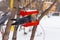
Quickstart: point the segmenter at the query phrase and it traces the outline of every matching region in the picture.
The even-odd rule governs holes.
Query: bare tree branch
[[[44,15],[48,14],[45,12],[48,12],[56,2],[58,0],[56,0],[52,3],[54,4],[51,4],[51,6],[43,12],[42,13],[40,17],[38,18],[39,22],[44,16]],[[33,26],[32,33],[30,40],[34,40],[35,32],[36,32],[37,26]]]

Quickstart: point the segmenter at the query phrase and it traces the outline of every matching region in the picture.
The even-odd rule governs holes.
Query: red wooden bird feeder
[[[21,10],[20,13],[21,16],[27,16],[25,15],[29,16],[28,15],[36,14],[36,15],[40,12],[37,10]],[[31,22],[28,22],[23,25],[24,27],[33,26],[37,26],[39,23],[39,21],[35,21]]]

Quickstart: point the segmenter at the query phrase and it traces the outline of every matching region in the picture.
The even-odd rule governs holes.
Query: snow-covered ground
[[[60,16],[52,16],[49,18],[46,16],[44,16],[40,22],[40,23],[37,28],[34,40],[60,40]],[[17,40],[30,40],[31,32],[30,33],[27,29],[28,34],[26,35],[24,35],[24,31],[22,30],[20,31],[18,31],[17,38]],[[10,36],[14,34],[13,33],[11,30],[9,37],[10,39],[8,40],[12,40],[12,36]],[[2,36],[0,32],[0,40],[1,40],[1,36]],[[19,30],[19,29],[18,28],[18,30]]]

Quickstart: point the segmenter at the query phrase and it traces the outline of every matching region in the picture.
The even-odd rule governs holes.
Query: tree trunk
[[[30,40],[33,40],[34,38],[37,26],[34,26],[32,30],[32,34]]]
[[[11,13],[11,17],[8,21],[5,31],[4,36],[3,34],[3,39],[1,40],[8,40],[9,36],[10,28],[13,21],[9,20],[12,19],[15,17],[15,13]]]
[[[37,4],[36,9],[38,9],[39,12],[40,10],[39,14],[43,12],[43,7],[42,9],[43,5],[43,1],[40,0],[39,3],[40,1],[39,5],[37,5],[38,1],[36,4],[36,6]],[[34,26],[32,30],[32,32],[30,40],[33,40],[36,32],[37,26]],[[37,8],[37,6],[38,6],[38,7]]]
[[[13,39],[12,40],[16,40],[17,37],[16,37],[17,36],[17,29],[18,29],[18,26],[20,26],[18,25],[16,26],[13,34]],[[15,7],[17,7],[18,10],[17,10],[18,12],[17,12],[17,18],[19,18],[20,17],[20,15],[18,15],[20,10],[19,10],[18,6],[19,6],[19,3],[20,1],[19,0],[16,0],[15,4],[16,6]],[[29,6],[32,2],[34,2],[33,0],[31,3],[28,3],[25,7],[21,8],[24,9]],[[21,0],[22,1],[22,0]],[[16,3],[17,2],[17,3]]]
[[[57,0],[57,1],[56,5],[57,3],[56,8],[57,6],[56,11],[59,12],[60,12],[60,0]]]
[[[15,26],[13,36],[12,40],[16,40],[17,38],[17,30],[19,25],[17,26]]]
[[[11,25],[13,21],[10,20],[11,18],[12,20],[15,16],[16,12],[16,8],[13,8],[11,11],[11,16],[9,20],[8,19],[8,22],[6,26],[5,32],[3,36],[2,40],[8,40],[9,38],[9,34]]]
[[[19,17],[20,19],[19,10],[19,0],[15,0],[15,7],[17,8],[16,12],[17,10],[17,14],[16,14],[18,19]],[[14,31],[12,40],[16,40],[17,38],[17,30],[19,26],[20,25],[17,25],[13,28],[15,28]]]
[[[42,18],[43,16],[44,18],[44,15],[48,14],[45,12],[48,12],[52,6],[56,3],[56,0],[55,0],[51,6],[43,12],[39,18],[39,22]],[[34,40],[34,37],[36,32],[37,26],[34,26],[32,32],[32,34],[30,40]]]

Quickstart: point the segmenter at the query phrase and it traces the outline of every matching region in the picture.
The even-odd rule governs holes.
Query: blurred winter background
[[[39,25],[37,26],[36,34],[35,34],[34,40],[60,40],[60,0],[57,1],[57,4],[54,5],[54,7],[48,12],[48,14],[46,15],[40,21]],[[26,35],[24,34],[24,28],[23,28],[20,30],[20,27],[18,28],[18,31],[17,31],[17,40],[30,40],[31,34],[32,33],[32,29],[33,27],[27,27],[27,28],[25,28],[25,32],[28,33]],[[34,3],[30,6],[27,7],[31,9],[35,9],[36,6],[36,9],[41,10],[42,7],[41,6],[45,6],[43,7],[43,10],[45,10],[47,5],[47,9],[51,3],[52,4],[52,2],[53,0],[45,0],[45,3],[44,0],[39,0],[35,2],[35,4]],[[3,14],[6,13],[8,9],[10,4],[9,3],[10,3],[10,0],[0,0],[0,19]],[[24,2],[24,0],[21,1],[21,0],[20,1],[19,7],[25,6],[25,3],[27,4],[28,3],[32,0],[29,0],[29,2],[28,2],[28,0],[25,1],[25,3],[23,3]],[[13,37],[13,31],[10,30],[10,33],[9,33],[9,40],[12,40],[12,37]],[[3,31],[5,31],[6,25],[3,25],[1,29],[1,25],[0,25],[0,29],[2,30],[3,29]],[[3,36],[1,31],[0,31],[0,40],[2,40],[2,36]],[[6,24],[7,23],[7,19],[6,22],[4,24]],[[37,5],[36,2],[39,4]],[[17,3],[15,3],[16,5],[15,6],[17,5]],[[40,3],[43,5],[40,5]],[[42,1],[41,3],[40,1]],[[43,2],[44,4],[42,4]],[[27,3],[26,2],[27,1]],[[31,7],[31,6],[33,6]],[[23,4],[22,3],[23,3]],[[36,5],[35,4],[36,4]],[[39,5],[40,5],[40,6]],[[30,30],[30,31],[29,31]]]

